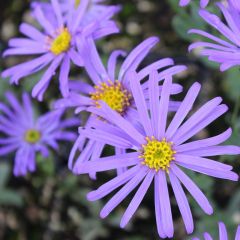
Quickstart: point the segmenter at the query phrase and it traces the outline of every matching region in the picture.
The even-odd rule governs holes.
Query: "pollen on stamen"
[[[150,169],[154,169],[156,172],[160,170],[161,169],[167,172],[170,166],[171,161],[175,160],[174,156],[177,152],[172,149],[173,142],[167,142],[165,138],[164,138],[160,141],[158,140],[153,136],[150,137],[146,137],[146,139],[147,143],[142,146],[142,154],[138,157],[142,159],[143,159],[142,164],[150,168]]]
[[[94,100],[97,107],[101,107],[99,102],[100,100],[104,102],[112,109],[116,111],[121,114],[123,114],[126,109],[130,104],[132,97],[130,93],[125,89],[124,88],[121,83],[117,80],[113,82],[109,80],[107,83],[105,82],[95,86],[95,92],[91,93],[90,94],[92,100]]]
[[[47,41],[50,42],[50,49],[53,54],[58,55],[62,53],[67,51],[70,47],[71,41],[72,38],[70,33],[67,28],[63,28],[58,31],[58,34],[56,38],[55,39],[51,39]]]

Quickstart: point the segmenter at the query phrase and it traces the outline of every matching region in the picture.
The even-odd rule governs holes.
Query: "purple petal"
[[[177,146],[175,149],[178,153],[183,152],[185,153],[186,152],[197,149],[202,148],[208,147],[220,144],[227,140],[230,136],[231,136],[232,132],[231,128],[228,128],[226,131],[216,136],[208,138],[201,140],[199,140],[184,144]]]
[[[59,1],[57,0],[51,0],[52,7],[56,16],[59,28],[63,27],[64,26],[63,22],[62,11],[60,7]]]
[[[205,233],[204,232],[204,236],[205,240],[213,240],[211,236],[209,235],[211,234]]]
[[[82,140],[82,136],[79,136],[75,142],[70,152],[69,158],[68,161],[68,167],[71,171],[73,168],[73,166],[74,158],[78,149],[79,145]]]
[[[123,201],[132,190],[137,187],[137,186],[147,174],[148,168],[142,167],[136,175],[123,187],[113,196],[103,208],[100,213],[101,218],[103,218],[107,217],[112,210]]]
[[[220,44],[230,48],[234,48],[232,49],[236,48],[236,47],[228,42],[221,39],[217,37],[216,37],[213,35],[201,30],[196,29],[192,29],[188,31],[188,33],[193,34],[198,34],[205,37],[210,39]]]
[[[120,69],[118,79],[120,82],[123,78],[126,72],[131,68],[132,71],[134,71],[140,63],[145,57],[149,52],[152,47],[156,45],[156,43],[160,40],[156,37],[150,37],[134,48],[125,60]]]
[[[183,221],[184,221],[187,233],[190,234],[193,232],[194,228],[193,218],[192,215],[191,211],[187,198],[179,181],[175,175],[173,174],[171,170],[170,169],[169,175],[170,181],[176,198],[177,204],[181,213]]]
[[[133,72],[129,73],[130,77],[131,81],[130,80],[131,91],[136,105],[140,120],[144,128],[145,132],[147,136],[153,136],[153,131],[151,123],[149,116],[148,111],[143,93],[141,87],[140,83],[137,79],[137,74]]]
[[[27,116],[26,116],[31,126],[32,125],[34,124],[34,115],[33,108],[30,97],[29,96],[27,93],[23,93],[22,97],[24,109],[25,109],[25,112]]]
[[[92,108],[88,108],[88,111],[95,113],[100,116],[107,120],[109,119],[110,121],[121,129],[132,138],[134,138],[137,143],[142,144],[145,142],[145,139],[143,135],[135,129],[133,125],[122,117],[121,115],[114,111],[104,103],[101,103],[101,109]]]
[[[179,5],[182,7],[187,6],[190,2],[192,0],[180,0]]]
[[[82,67],[84,66],[84,62],[81,55],[76,51],[72,48],[68,51],[68,54],[72,62],[77,66]]]
[[[138,79],[142,80],[143,79],[149,75],[152,71],[155,71],[160,69],[174,64],[173,60],[169,58],[166,58],[159,60],[151,64],[144,68],[140,71],[138,73]]]
[[[70,59],[68,55],[65,55],[62,62],[60,69],[60,74],[59,78],[60,90],[62,94],[63,97],[68,97],[69,93],[69,87],[68,83],[70,68]]]
[[[240,240],[240,224],[237,229],[235,240]]]
[[[169,238],[173,237],[174,230],[173,223],[171,207],[168,189],[167,183],[166,176],[164,171],[160,170],[156,175],[156,180],[159,181],[159,190],[158,188],[159,193],[160,205],[163,223],[162,222],[165,233]]]
[[[11,80],[11,81],[16,83],[17,84],[19,79],[22,77],[26,76],[38,71],[47,65],[53,59],[53,55],[51,53],[47,53],[42,56],[30,61],[23,63],[17,65],[6,70],[2,72],[2,77],[5,78],[10,77],[11,75],[13,76]],[[13,80],[14,78],[14,82]]]
[[[93,172],[98,172],[105,171],[113,169],[117,169],[117,168],[130,166],[134,165],[139,164],[139,160],[140,161],[138,157],[139,153],[133,152],[135,153],[130,153],[118,155],[96,159],[93,160],[95,161],[87,162],[78,165],[78,169],[73,169],[77,171],[77,174],[81,174]]]
[[[176,113],[168,128],[167,127],[166,135],[167,139],[171,139],[172,137],[176,132],[178,128],[181,124],[191,109],[197,97],[200,90],[201,85],[198,83],[194,83],[190,89],[189,90],[182,103]]]
[[[127,141],[126,139],[121,136],[118,136],[109,132],[108,133],[102,130],[98,129],[90,129],[87,128],[81,131],[82,136],[83,135],[89,138],[89,139],[97,141],[102,143],[111,145],[116,147],[123,148],[131,148],[132,146],[131,142]]]
[[[216,105],[220,103],[220,98],[219,101],[213,101],[207,102],[210,104],[206,104],[201,108],[194,114],[181,126],[171,140],[176,144],[174,145],[178,145],[186,141],[215,120],[223,114],[228,110],[227,106],[223,104],[218,106]]]
[[[116,72],[117,62],[117,61],[120,56],[124,57],[126,56],[126,52],[120,50],[116,50],[112,52],[109,58],[108,62],[107,71],[110,78],[110,80],[115,81],[116,77],[117,77],[115,73]]]
[[[238,181],[239,178],[237,174],[233,172],[229,171],[216,169],[212,169],[211,166],[209,168],[208,166],[206,167],[197,166],[192,164],[187,164],[178,162],[177,164],[183,167],[194,171],[197,172],[210,176],[218,178],[225,179],[233,181]]]
[[[95,142],[95,145],[93,150],[92,153],[90,160],[90,161],[94,161],[94,159],[100,159],[102,153],[104,149],[105,145],[101,143],[97,142]],[[96,172],[92,171],[94,172],[90,172],[89,174],[91,179],[95,179],[96,181]],[[122,152],[122,154],[124,153],[126,152]]]
[[[225,225],[221,222],[219,222],[219,240],[227,240],[228,238],[227,230],[226,229]]]
[[[81,1],[76,11],[74,18],[74,22],[73,22],[70,30],[74,33],[77,31],[81,21],[86,11],[89,4],[89,0],[81,0]]]
[[[206,214],[210,215],[213,213],[213,209],[205,196],[202,192],[190,178],[178,167],[174,164],[172,164],[171,167],[172,172],[174,173],[186,188],[189,192]]]
[[[37,6],[34,11],[35,16],[38,22],[50,36],[54,37],[54,34],[55,30],[53,26],[44,15],[42,10],[40,6]]]
[[[123,216],[120,224],[121,228],[124,228],[132,217],[135,212],[139,206],[143,199],[148,189],[149,188],[155,174],[156,173],[152,170],[150,170],[147,174],[144,180],[134,196],[128,207]]]
[[[237,146],[226,145],[224,146],[215,146],[202,148],[190,151],[185,152],[186,154],[196,156],[203,156],[201,157],[209,156],[226,155],[236,155],[240,154],[240,148]]]
[[[163,84],[163,87],[159,104],[159,114],[160,118],[158,120],[160,123],[157,124],[157,127],[159,127],[157,130],[157,139],[161,139],[166,136],[165,135],[167,120],[169,103],[171,86],[172,86],[172,77],[167,77]]]
[[[166,221],[163,218],[160,205],[160,193],[159,195],[160,184],[159,180],[156,176],[154,179],[154,195],[155,211],[155,215],[157,226],[158,233],[161,238],[165,238],[168,236],[165,234],[165,230],[163,226],[163,221]]]
[[[226,171],[230,171],[232,170],[232,166],[219,162],[205,158],[200,158],[202,157],[188,155],[180,154],[176,154],[175,157],[175,161],[178,163],[182,163],[191,165],[195,166],[204,167],[215,170]]]
[[[88,142],[80,153],[78,158],[76,160],[74,164],[73,170],[74,174],[79,174],[79,170],[81,167],[83,163],[87,162],[90,158],[93,152],[94,148],[94,146],[96,142],[91,140],[92,141],[88,141]],[[99,159],[101,159],[100,156]]]
[[[0,156],[3,156],[8,154],[16,150],[19,146],[20,145],[19,142],[15,142],[14,144],[9,144],[8,146],[0,147]]]
[[[88,192],[87,199],[90,201],[95,201],[100,199],[104,197],[119,187],[123,185],[135,176],[139,171],[141,167],[140,164],[129,169],[125,172],[123,174],[119,175],[106,183],[100,187],[96,190],[89,193]]]
[[[35,163],[35,153],[32,147],[27,145],[25,145],[25,146],[19,149],[18,150],[16,154],[14,166],[14,170],[13,171],[15,176],[22,176],[26,175],[28,171],[32,172],[35,171],[36,168]]]
[[[50,81],[53,76],[54,74],[55,76],[55,71],[59,66],[64,56],[65,55],[60,55],[56,58],[55,58],[49,67],[44,74],[40,81],[37,83],[33,89],[32,94],[33,97],[38,97],[38,98],[41,102],[42,98],[41,95],[41,91],[43,88],[44,90],[46,86],[48,86]]]
[[[158,135],[158,129],[160,128],[159,124],[160,124],[159,118],[160,120],[159,109],[159,100],[158,81],[158,75],[157,71],[155,71],[151,73],[150,78],[148,82],[149,86],[149,101],[151,117],[151,121],[153,133],[154,137]]]
[[[43,40],[47,37],[45,35],[41,33],[38,29],[27,23],[22,23],[19,28],[20,32],[26,36],[30,38],[39,42],[40,41],[45,41]]]
[[[205,10],[200,10],[199,13],[200,16],[209,24],[217,30],[222,34],[225,36],[234,43],[238,45],[240,44],[240,41],[236,35],[223,23],[219,17],[214,14],[212,14]]]

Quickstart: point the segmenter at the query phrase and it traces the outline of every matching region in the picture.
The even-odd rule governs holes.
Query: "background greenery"
[[[61,239],[68,240],[136,240],[159,239],[156,229],[154,216],[153,189],[149,191],[131,223],[123,230],[118,227],[120,218],[131,198],[126,199],[106,220],[99,219],[99,211],[107,199],[93,203],[86,200],[85,194],[110,179],[116,173],[98,174],[98,181],[92,181],[86,176],[74,176],[67,170],[67,158],[72,144],[62,144],[60,150],[57,154],[53,154],[47,159],[38,158],[37,163],[38,168],[36,173],[30,174],[25,177],[15,178],[12,174],[13,155],[0,158],[0,239],[9,240],[56,240]],[[104,61],[113,49],[118,48],[130,50],[148,36],[160,36],[161,42],[146,59],[145,65],[161,57],[171,57],[179,64],[184,64],[188,65],[188,71],[175,78],[187,89],[195,81],[199,81],[202,85],[202,91],[195,108],[211,98],[221,95],[229,107],[229,112],[203,131],[199,133],[198,138],[215,135],[225,130],[230,124],[234,130],[230,143],[239,144],[240,123],[239,119],[240,73],[238,67],[221,74],[215,64],[209,62],[205,59],[199,58],[197,51],[189,55],[187,48],[190,42],[195,40],[197,36],[190,36],[186,33],[188,29],[195,27],[212,31],[198,16],[198,1],[194,1],[188,8],[178,8],[178,0],[110,0],[111,4],[123,4],[123,10],[116,18],[122,31],[119,35],[112,36],[97,43]],[[240,222],[240,184],[221,180],[190,172],[188,173],[207,195],[215,210],[215,215],[207,216],[202,212],[193,199],[189,197],[196,225],[195,237],[204,231],[209,231],[217,239],[217,223],[219,219],[224,221],[229,229],[230,239],[233,239],[236,227]],[[18,29],[19,23],[23,21],[32,22],[29,10],[29,1],[11,0],[13,1],[1,1],[0,12],[0,49],[4,50],[7,46],[7,40],[11,37],[19,35]],[[0,100],[4,101],[4,92],[9,89],[19,94],[24,90],[29,91],[42,74],[38,74],[24,79],[20,87],[9,86],[7,80],[1,79],[0,88]],[[187,239],[181,218],[174,198],[171,196],[175,228],[175,240]],[[46,95],[45,100],[40,106],[40,111],[45,112],[50,106],[51,102],[60,95],[56,90],[57,81],[51,85]],[[0,59],[0,70],[23,60],[25,58],[7,58],[6,60]],[[221,161],[228,162],[234,166],[235,171],[239,173],[239,157],[221,157]],[[74,69],[73,79],[86,78],[80,69]],[[213,4],[208,8],[215,12],[218,12]]]

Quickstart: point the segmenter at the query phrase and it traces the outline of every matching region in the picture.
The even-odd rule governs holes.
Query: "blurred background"
[[[47,159],[37,158],[37,164],[38,168],[36,172],[25,177],[15,178],[12,173],[13,156],[1,157],[0,162],[0,239],[9,240],[118,240],[134,240],[159,239],[156,229],[153,196],[153,188],[148,192],[130,224],[123,230],[119,228],[120,219],[130,200],[133,195],[129,196],[107,219],[100,219],[99,214],[101,207],[106,203],[108,198],[95,202],[87,202],[86,193],[98,187],[114,176],[115,171],[108,174],[98,174],[98,181],[93,181],[87,176],[74,176],[67,168],[68,155],[72,144],[61,144],[61,149],[57,154],[53,154]],[[188,8],[178,8],[178,0],[109,0],[109,4],[122,4],[123,10],[116,18],[121,29],[122,34],[111,36],[98,42],[98,47],[104,60],[108,58],[109,53],[116,48],[124,49],[129,51],[147,37],[154,35],[160,37],[162,41],[158,45],[145,60],[144,65],[162,57],[172,57],[177,64],[186,64],[189,70],[179,75],[174,79],[188,89],[196,80],[202,84],[202,90],[197,102],[195,108],[212,98],[221,95],[229,107],[229,112],[216,121],[205,130],[199,133],[198,138],[216,135],[225,130],[229,125],[233,127],[233,135],[228,143],[239,145],[240,139],[239,131],[240,127],[239,111],[240,93],[240,72],[238,67],[221,74],[217,66],[205,59],[198,57],[198,51],[188,54],[188,45],[197,38],[186,33],[189,28],[199,28],[212,31],[198,16],[198,1],[194,1]],[[218,220],[224,221],[229,229],[229,238],[233,239],[236,227],[240,222],[240,184],[233,182],[211,178],[203,175],[187,172],[207,196],[214,207],[215,213],[212,217],[204,214],[193,199],[189,196],[192,210],[194,215],[196,230],[193,236],[199,236],[204,231],[210,232],[214,239],[218,239]],[[19,36],[18,26],[23,21],[33,23],[29,9],[30,1],[22,0],[0,1],[0,51],[6,50],[8,38]],[[10,90],[18,94],[24,90],[29,92],[42,73],[24,79],[19,87],[9,86],[7,79],[1,79],[0,86],[0,100],[4,102],[4,92]],[[186,236],[182,220],[174,198],[169,187],[174,218],[176,240],[191,239]],[[39,111],[44,112],[48,110],[52,101],[59,97],[55,81],[47,92],[44,103],[38,104]],[[0,70],[20,62],[25,58],[11,57],[6,59],[0,59]],[[222,157],[217,159],[226,162],[234,166],[235,171],[240,173],[239,164],[239,157]],[[73,69],[72,79],[86,78],[80,69]],[[218,12],[212,3],[208,8],[214,12]],[[112,149],[107,149],[106,155]],[[185,96],[180,94],[179,99]]]

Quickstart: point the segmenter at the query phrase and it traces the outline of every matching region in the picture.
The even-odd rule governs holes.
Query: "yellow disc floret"
[[[70,47],[71,41],[71,35],[68,30],[67,28],[64,28],[59,31],[60,32],[58,36],[54,39],[53,40],[51,43],[50,49],[53,54],[58,55],[62,53],[67,51]]]
[[[37,130],[34,129],[30,129],[26,131],[25,136],[25,141],[32,144],[36,143],[40,140],[41,136],[41,133]]]
[[[78,8],[79,4],[80,4],[81,0],[75,0],[75,8]]]
[[[95,92],[90,94],[93,101],[94,100],[95,102],[97,107],[101,107],[100,106],[99,102],[100,100],[104,102],[112,109],[116,111],[121,114],[123,113],[130,104],[131,99],[131,95],[127,90],[123,88],[122,84],[118,81],[117,80],[113,82],[109,80],[106,84],[106,82],[102,83],[99,85],[95,86],[96,91]]]
[[[167,171],[167,173],[170,166],[170,162],[175,159],[174,156],[175,152],[172,148],[172,142],[167,142],[165,138],[164,138],[160,141],[156,139],[154,138],[156,137],[146,137],[147,143],[143,146],[142,153],[139,157],[143,159],[142,163],[152,169],[154,169],[157,171],[161,169]]]

